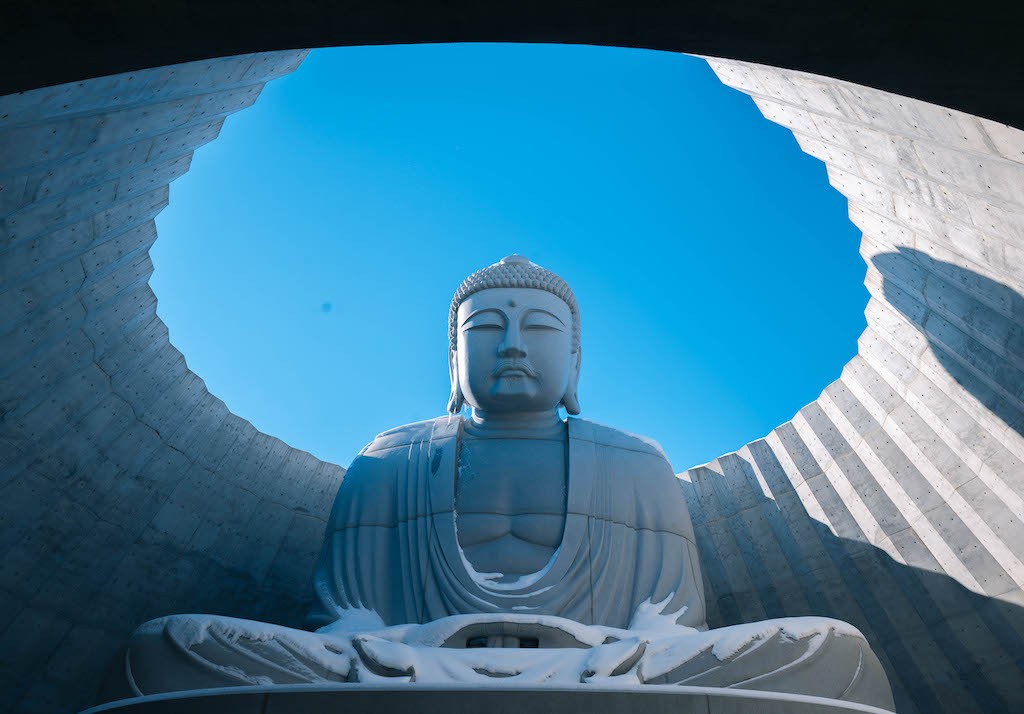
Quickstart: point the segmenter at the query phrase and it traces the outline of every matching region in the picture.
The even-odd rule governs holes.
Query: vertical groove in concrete
[[[952,110],[826,78],[734,61],[708,60],[724,83],[750,95],[766,117],[792,130],[801,149],[825,162],[831,184],[849,198],[850,218],[862,231],[870,299],[858,353],[835,382],[791,421],[735,453],[680,475],[693,510],[704,561],[722,564],[705,570],[714,625],[738,621],[758,607],[772,611],[781,591],[801,592],[785,614],[829,614],[858,624],[876,646],[896,688],[899,711],[1013,711],[1024,709],[1021,667],[1024,662],[1024,221],[1024,132]],[[703,508],[709,493],[730,493],[739,513]],[[767,521],[768,528],[736,525],[752,519]],[[722,601],[748,603],[744,608],[722,607]],[[753,549],[761,559],[735,557]],[[737,462],[760,476],[751,480]]]
[[[170,342],[148,283],[153,269],[147,252],[156,238],[154,218],[168,203],[168,183],[188,170],[194,149],[216,138],[226,116],[253,103],[266,81],[296,69],[305,52],[278,52],[190,63],[0,97],[0,355],[0,552],[0,711],[71,711],[88,704],[115,652],[135,625],[152,616],[181,611],[214,611],[300,624],[310,597],[309,578],[327,513],[343,471],[257,431],[211,394]]]

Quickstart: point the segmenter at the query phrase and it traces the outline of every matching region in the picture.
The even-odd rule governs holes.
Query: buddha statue
[[[470,275],[455,292],[448,319],[451,392],[446,416],[395,428],[378,435],[351,463],[337,494],[314,579],[316,602],[311,632],[220,616],[174,615],[142,624],[130,641],[117,693],[124,696],[215,687],[309,683],[464,683],[538,686],[581,682],[614,685],[672,684],[796,693],[893,709],[892,695],[882,667],[859,631],[844,622],[816,617],[786,618],[708,630],[701,573],[693,527],[676,475],[656,442],[579,418],[580,312],[571,288],[555,274],[515,254]]]

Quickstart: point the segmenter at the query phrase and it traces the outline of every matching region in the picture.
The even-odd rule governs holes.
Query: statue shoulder
[[[377,524],[395,524],[401,519],[402,505],[408,500],[407,483],[402,475],[408,476],[409,453],[419,448],[414,446],[437,438],[438,427],[446,423],[445,417],[403,425],[381,433],[359,452],[346,471],[337,493],[331,518],[332,528],[336,531],[359,523]]]
[[[430,439],[435,427],[438,423],[447,421],[447,417],[439,417],[425,420],[399,426],[380,433],[360,451],[359,456],[367,455],[394,448],[405,446]]]
[[[570,429],[575,438],[581,438],[605,446],[633,451],[667,460],[662,447],[654,440],[648,437],[631,433],[620,429],[589,420],[577,418],[570,418]]]
[[[691,542],[695,542],[687,505],[678,480],[661,447],[653,440],[612,427],[578,419],[570,425],[570,436],[593,442],[593,467],[594,488],[600,493],[611,494],[600,499],[594,506],[596,515],[612,521],[650,530],[671,532]]]

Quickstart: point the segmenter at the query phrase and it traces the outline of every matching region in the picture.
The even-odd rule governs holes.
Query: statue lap
[[[800,693],[893,708],[885,672],[861,634],[848,624],[824,618],[785,618],[706,631],[701,577],[689,518],[672,470],[657,447],[640,438],[581,420],[569,420],[567,481],[561,538],[544,574],[536,578],[478,572],[463,552],[455,528],[461,421],[443,418],[399,428],[381,435],[355,460],[338,493],[315,578],[318,632],[308,632],[243,620],[203,615],[181,615],[158,619],[138,628],[129,645],[121,688],[137,695],[204,687],[356,681],[485,682],[499,677],[502,683],[590,682],[731,687]],[[519,647],[473,649],[472,641],[508,636]],[[531,514],[537,505],[526,498],[523,508]]]

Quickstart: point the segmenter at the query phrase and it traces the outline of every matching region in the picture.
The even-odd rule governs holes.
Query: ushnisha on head
[[[458,413],[466,402],[477,412],[492,414],[554,413],[561,404],[570,415],[580,413],[577,391],[581,355],[579,310],[573,291],[562,278],[518,255],[511,255],[494,264],[475,272],[463,281],[453,297],[449,315],[449,366],[452,390],[448,406],[448,413]]]

